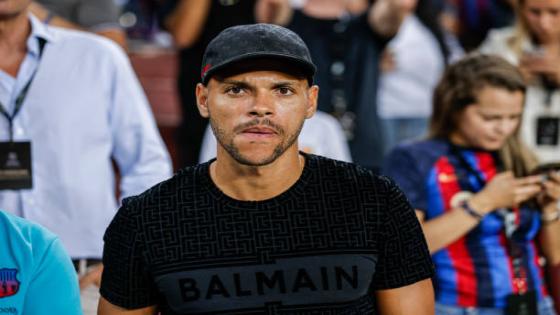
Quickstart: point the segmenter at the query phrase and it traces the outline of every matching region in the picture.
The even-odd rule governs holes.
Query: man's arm
[[[194,44],[199,37],[210,10],[212,1],[208,0],[181,0],[177,5],[173,12],[164,20],[164,26],[169,31],[173,38],[176,46],[180,48],[184,48],[189,47]]]
[[[111,97],[109,101],[109,110],[108,114],[113,143],[112,156],[116,162],[121,175],[120,186],[122,198],[127,197],[141,193],[152,186],[170,177],[172,173],[171,161],[169,155],[160,135],[148,101],[127,57],[121,50],[114,49],[114,75],[111,83]]]
[[[387,37],[388,38],[394,36],[398,31],[404,19],[408,14],[412,13],[416,5],[416,0],[376,0],[369,10],[368,19],[370,26],[375,32],[383,37]]]
[[[417,315],[433,315],[435,311],[434,308],[434,293],[432,283],[430,279],[426,279],[410,285],[394,289],[376,291],[376,296],[378,304],[378,309],[381,315],[408,315],[412,314]]]
[[[132,310],[128,310],[117,306],[109,302],[105,298],[101,297],[99,301],[98,308],[98,315],[153,315],[157,314],[156,306],[152,306],[144,308]]]
[[[255,18],[257,22],[262,23],[270,23],[285,26],[289,23],[291,19],[293,14],[293,10],[288,0],[258,0],[255,5]]]

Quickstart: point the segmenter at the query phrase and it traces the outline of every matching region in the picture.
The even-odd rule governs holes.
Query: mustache
[[[266,118],[261,119],[257,118],[245,123],[239,125],[234,128],[234,132],[236,133],[240,133],[241,132],[245,129],[257,126],[265,126],[270,128],[280,135],[282,135],[285,133],[283,128],[280,126],[271,121],[270,119]]]

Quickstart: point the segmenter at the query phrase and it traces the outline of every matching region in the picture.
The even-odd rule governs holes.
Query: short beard
[[[233,142],[233,138],[228,142],[226,142],[226,132],[218,126],[218,125],[210,116],[210,125],[217,140],[217,141],[236,162],[242,165],[255,167],[269,165],[280,157],[287,149],[293,145],[298,138],[299,135],[303,126],[304,121],[302,121],[296,132],[288,136],[287,140],[282,142],[275,147],[271,155],[260,161],[254,162],[244,157],[240,152]],[[234,136],[238,132],[244,129],[259,125],[267,126],[272,128],[281,136],[285,136],[285,131],[279,126],[275,124],[268,118],[260,119],[257,118],[247,123],[235,127],[233,132]]]

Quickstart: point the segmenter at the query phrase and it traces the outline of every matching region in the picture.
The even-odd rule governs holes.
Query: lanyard
[[[504,230],[506,238],[506,244],[507,250],[512,259],[512,264],[514,277],[513,280],[514,289],[517,293],[522,294],[528,291],[527,273],[524,264],[524,253],[522,247],[513,239],[513,235],[519,226],[516,222],[516,213],[519,217],[519,209],[507,209],[503,208],[496,211],[496,213],[502,218],[504,225]],[[460,152],[460,148],[452,144],[450,146],[450,152],[457,160],[462,168],[475,177],[480,189],[486,184],[486,180],[481,175],[465,158]],[[470,188],[474,191],[478,191],[473,186],[469,184]]]
[[[481,176],[480,172],[473,167],[465,158],[461,152],[460,148],[454,144],[450,144],[450,152],[458,161],[461,167],[466,170],[468,174],[470,174],[474,176],[476,180],[478,185],[478,189],[469,184],[469,185],[473,192],[480,190],[486,184],[486,180]]]
[[[0,101],[0,113],[8,120],[9,126],[9,136],[10,142],[13,142],[13,121],[20,110],[22,106],[27,95],[29,89],[31,85],[38,70],[38,66],[34,71],[31,77],[17,97],[15,101],[15,107],[13,113],[11,114],[8,113],[6,108]],[[42,38],[38,38],[39,48],[39,62],[42,56],[46,42],[46,40]]]

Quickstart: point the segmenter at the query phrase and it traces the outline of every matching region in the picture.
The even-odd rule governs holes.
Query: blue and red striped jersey
[[[425,220],[431,220],[452,210],[452,199],[460,192],[470,192],[475,193],[498,172],[498,156],[492,152],[468,148],[457,148],[453,150],[449,142],[441,140],[426,140],[398,146],[387,157],[383,174],[393,178],[405,193],[413,207],[425,213]],[[433,254],[433,259],[436,269],[434,281],[436,292],[436,299],[439,303],[464,307],[492,307],[503,308],[506,304],[506,297],[517,290],[512,283],[513,277],[512,258],[508,252],[503,219],[496,211],[483,218],[479,225],[464,236],[443,249]],[[539,300],[548,295],[543,278],[543,271],[539,263],[539,254],[535,241],[540,225],[540,215],[537,209],[522,207],[514,210],[517,227],[511,239],[521,247],[523,254],[523,264],[526,270],[529,290],[536,290]]]

